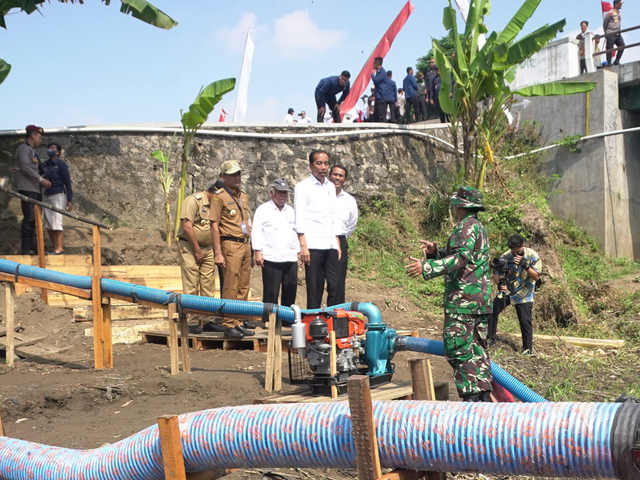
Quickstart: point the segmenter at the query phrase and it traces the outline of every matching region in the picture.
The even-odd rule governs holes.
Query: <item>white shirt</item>
[[[305,234],[307,248],[324,250],[337,249],[336,235],[334,231],[335,206],[336,198],[335,185],[326,178],[322,184],[312,175],[296,185],[294,198],[295,220],[297,234]]]
[[[286,123],[294,123],[294,120],[292,114],[287,114],[284,118],[283,122]]]
[[[302,116],[299,120],[299,123],[311,123],[311,119],[307,116],[303,117]]]
[[[337,236],[344,235],[348,238],[352,235],[357,225],[358,217],[358,212],[357,203],[354,197],[343,190],[336,196],[336,218],[334,222],[335,228],[335,233]]]
[[[285,204],[281,211],[271,199],[270,201],[259,206],[255,211],[251,236],[252,248],[261,252],[265,260],[272,262],[297,262],[300,246],[295,227],[295,216],[294,209],[290,206]]]

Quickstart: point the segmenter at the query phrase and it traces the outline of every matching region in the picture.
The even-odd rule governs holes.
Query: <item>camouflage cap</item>
[[[451,204],[466,209],[477,209],[484,212],[486,209],[482,204],[483,194],[475,188],[469,187],[460,187],[458,191],[450,197]]]

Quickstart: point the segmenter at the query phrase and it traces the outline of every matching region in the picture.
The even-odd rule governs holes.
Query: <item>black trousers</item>
[[[320,308],[326,280],[328,293],[327,306],[331,306],[338,304],[339,266],[337,250],[331,249],[326,250],[310,249],[310,264],[305,266],[307,294],[307,309],[311,309]]]
[[[265,260],[262,270],[263,290],[263,302],[289,306],[295,304],[297,289],[297,262],[272,262]],[[280,302],[278,299],[281,290]]]
[[[580,73],[587,73],[586,59],[582,58],[580,60]]]
[[[606,37],[606,51],[614,47],[614,45],[619,48],[626,46],[622,36],[618,34],[610,37]],[[619,50],[615,52],[616,54],[616,59],[613,64],[618,65],[623,54],[624,50]],[[611,64],[612,52],[606,53],[607,65],[610,66]]]
[[[332,115],[334,123],[341,123],[341,116],[339,110],[338,112],[334,111],[334,107],[336,106],[337,102],[335,97],[330,97],[327,101],[328,108]],[[317,114],[317,123],[324,123],[324,114],[320,114],[320,108],[325,106],[324,99],[318,96],[315,96],[316,103],[318,111]]]
[[[37,253],[37,248],[34,237],[36,230],[34,205],[30,203],[22,201],[21,204],[21,208],[23,216],[21,227],[21,255],[28,255],[31,250]],[[40,193],[29,191],[19,190],[19,193],[27,197],[40,201],[42,201],[42,196]]]
[[[521,331],[523,346],[523,350],[532,350],[532,312],[533,302],[527,302],[529,303],[514,304],[519,322]],[[501,299],[495,298],[493,304],[493,312],[490,318],[488,328],[488,338],[495,340],[497,330],[498,316],[505,308],[511,304],[510,296],[508,296]]]
[[[419,106],[418,95],[407,98],[406,100],[413,108],[413,112],[415,116],[415,120],[416,122],[420,121],[420,108]],[[411,109],[406,106],[405,109],[405,118],[407,124],[413,123],[413,119],[411,115]]]
[[[419,115],[416,115],[416,121],[423,121],[427,120],[427,107],[426,96],[424,95],[418,95],[418,97]]]
[[[340,242],[341,256],[338,262],[339,270],[339,278],[338,291],[335,305],[345,303],[346,278],[348,265],[348,244],[346,236],[342,235],[338,237]]]
[[[374,106],[374,113],[373,122],[387,122],[386,116],[387,110],[389,104],[386,100],[376,98]]]

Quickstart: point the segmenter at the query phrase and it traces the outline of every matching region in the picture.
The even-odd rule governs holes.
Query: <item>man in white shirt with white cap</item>
[[[297,234],[300,241],[300,263],[305,265],[305,275],[307,290],[307,309],[320,308],[324,290],[325,280],[328,287],[327,305],[337,305],[339,280],[339,265],[340,251],[338,241],[334,231],[336,191],[335,185],[326,178],[329,171],[329,157],[326,151],[320,150],[312,150],[309,155],[309,166],[311,173],[308,178],[298,183],[295,188],[294,204]]]
[[[338,239],[341,252],[341,256],[339,262],[339,275],[338,296],[336,300],[337,304],[345,303],[345,298],[346,278],[348,263],[348,244],[347,240],[352,234],[357,226],[358,216],[358,210],[355,198],[343,189],[345,183],[348,177],[347,169],[341,165],[337,164],[331,167],[329,178],[336,188],[336,216],[334,222],[335,233]]]
[[[297,264],[300,245],[295,228],[295,216],[294,209],[286,204],[290,190],[288,185],[283,179],[275,179],[269,191],[271,200],[257,207],[254,217],[251,238],[252,247],[254,250],[255,264],[262,267],[263,295],[262,302],[290,306],[295,303],[297,288]],[[280,303],[278,300],[281,289]]]

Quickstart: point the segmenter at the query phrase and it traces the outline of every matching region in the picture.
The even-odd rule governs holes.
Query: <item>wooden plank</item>
[[[430,362],[427,358],[423,357],[409,358],[409,363],[411,374],[412,387],[414,400],[420,400],[435,401],[436,399]]]
[[[124,304],[122,305],[112,305],[111,313],[113,321],[123,320],[154,319],[163,319],[167,317],[167,311],[146,306],[134,304]],[[73,309],[73,321],[76,322],[90,321],[92,317],[92,313],[88,306],[75,306]]]
[[[561,340],[567,343],[579,346],[586,347],[615,348],[622,348],[625,344],[625,340],[611,339],[595,339],[579,337],[574,337],[550,335],[534,334],[533,339],[550,340]],[[505,333],[507,335],[515,337],[520,337],[520,334]]]
[[[352,432],[356,453],[357,480],[377,480],[382,476],[373,413],[369,377],[365,375],[353,375],[347,380],[349,405],[351,414]]]
[[[88,299],[92,295],[86,290],[80,289],[78,288],[31,278],[20,276],[18,278],[18,282],[40,288],[45,288],[51,290],[55,290],[66,293],[66,294]],[[15,275],[0,272],[0,281],[15,282]]]
[[[174,415],[166,415],[158,417],[159,432],[164,469],[164,478],[167,480],[186,480],[186,475],[184,463],[184,459],[181,444],[181,438],[179,426],[178,416]]]
[[[170,303],[168,306],[167,313],[169,325],[169,334],[168,345],[170,349],[170,353],[171,375],[179,375],[179,360],[178,337],[178,329],[176,307],[176,303]]]
[[[181,348],[181,355],[183,367],[183,371],[189,373],[191,372],[191,365],[189,349],[189,339],[188,324],[187,315],[183,313],[179,318],[180,326]]]
[[[14,311],[15,299],[15,291],[13,283],[9,282],[5,282],[5,321],[7,342],[6,355],[6,362],[10,367],[14,367],[14,356],[15,352],[14,341],[15,315]]]
[[[23,347],[34,345],[41,342],[47,338],[48,338],[48,335],[45,335],[37,337],[25,337],[21,335],[14,335],[13,347],[16,349]],[[0,339],[0,351],[6,350],[6,346],[4,343],[3,339]]]
[[[274,391],[278,392],[282,390],[282,323],[281,319],[277,319],[274,314],[273,320],[276,324],[275,335],[275,351],[274,360],[275,364],[274,367]]]
[[[423,472],[410,470],[395,470],[382,476],[379,480],[418,480],[424,478],[427,472]]]
[[[267,357],[265,379],[265,388],[266,392],[271,393],[273,392],[274,358],[276,350],[275,344],[276,338],[276,327],[275,314],[271,313],[269,316],[267,346]]]
[[[107,370],[113,368],[113,351],[112,330],[111,307],[110,299],[106,298],[106,302],[101,302],[103,330],[103,338],[104,344],[103,348],[104,362],[104,366]]]
[[[335,331],[332,330],[329,334],[330,346],[330,374],[333,378],[337,373],[337,365],[336,342]],[[331,398],[338,398],[338,390],[336,385],[331,385]]]
[[[45,254],[44,239],[41,207],[38,205],[34,205],[34,209],[36,229],[36,236],[38,263],[39,268],[45,268]],[[41,290],[41,297],[44,302],[47,303],[47,290],[43,288]]]
[[[51,256],[45,256],[45,262],[46,268],[50,268],[58,266],[90,266],[92,262],[92,259],[91,255],[68,255]],[[8,260],[27,265],[34,266],[39,266],[39,260],[36,256],[24,255],[2,255],[0,259]]]
[[[1,410],[0,412],[0,436],[5,436],[5,433],[2,421]]]
[[[92,304],[93,316],[94,338],[94,368],[99,369],[104,369],[104,336],[101,299],[101,288],[100,284],[101,276],[101,249],[100,232],[99,227],[93,225],[93,259],[92,284]]]

